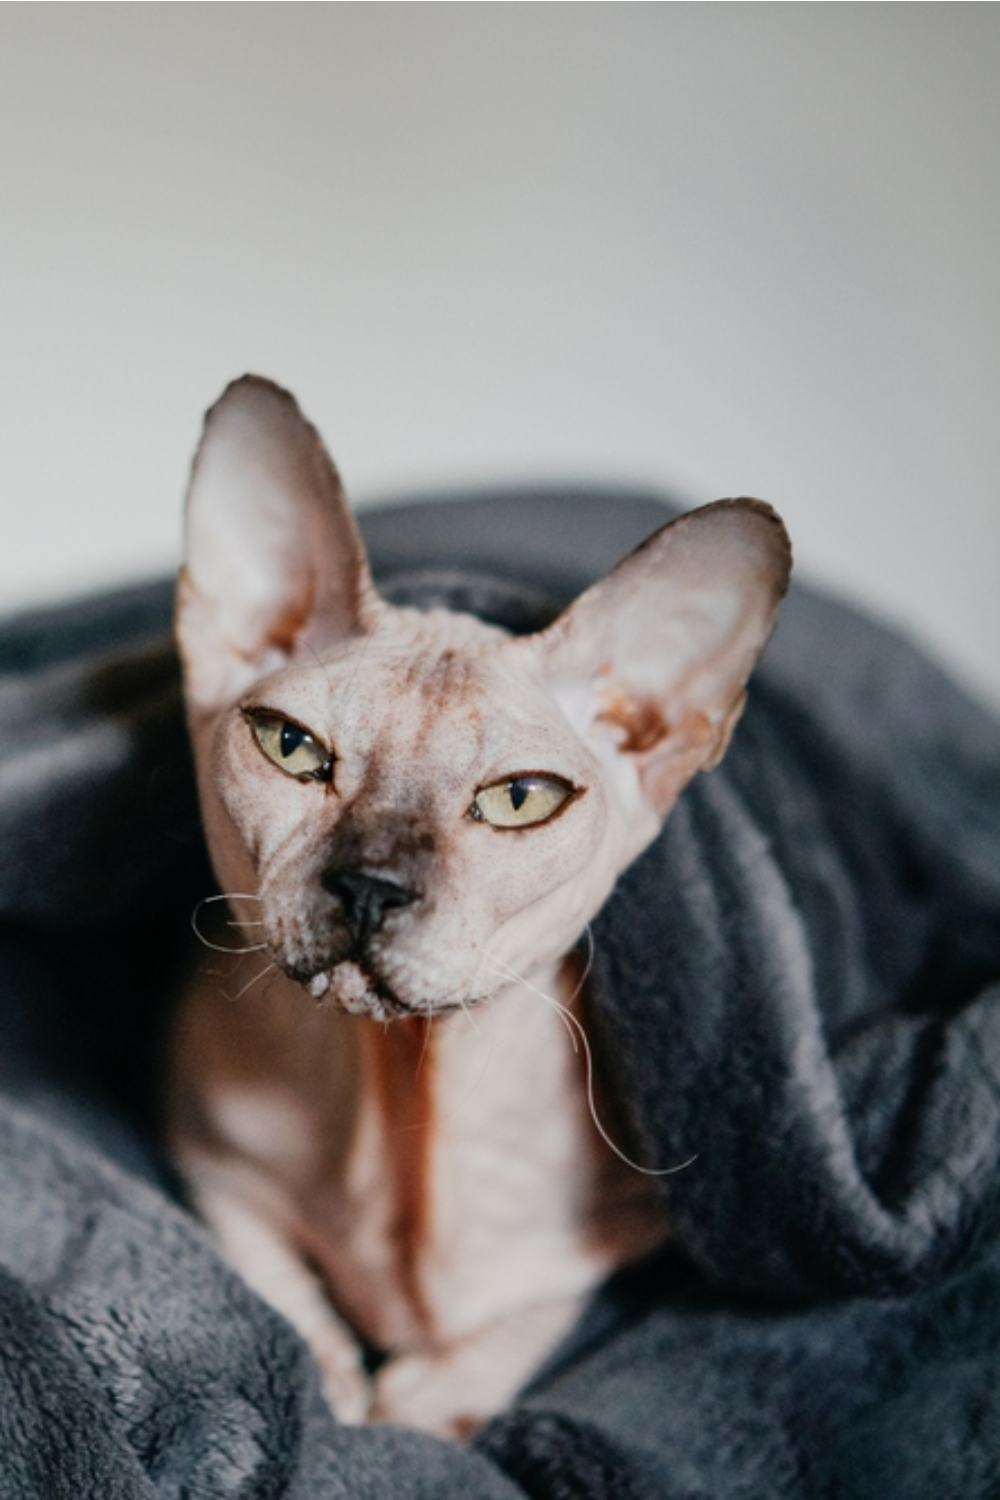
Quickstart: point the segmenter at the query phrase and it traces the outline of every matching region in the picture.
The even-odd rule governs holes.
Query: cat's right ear
[[[206,713],[231,703],[255,680],[292,659],[300,649],[317,648],[373,628],[380,610],[361,537],[345,502],[339,476],[319,436],[289,393],[261,377],[247,376],[231,384],[208,413],[193,465],[187,499],[184,562],[177,595],[177,635],[184,666],[189,705]]]

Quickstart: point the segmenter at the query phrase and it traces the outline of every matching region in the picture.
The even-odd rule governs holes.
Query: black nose
[[[416,893],[393,881],[357,870],[330,867],[320,876],[323,887],[340,900],[345,920],[356,944],[363,945],[371,935],[379,930],[388,911],[410,905],[416,898]]]

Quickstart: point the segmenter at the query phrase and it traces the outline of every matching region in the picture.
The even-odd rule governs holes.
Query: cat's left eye
[[[497,782],[483,788],[477,793],[468,812],[476,821],[485,821],[498,828],[512,828],[529,826],[544,822],[553,816],[574,794],[574,788],[559,778],[536,773],[527,773]]]
[[[266,757],[282,770],[298,779],[327,781],[331,780],[334,758],[332,753],[309,731],[292,721],[267,712],[249,711],[248,716],[254,739]]]

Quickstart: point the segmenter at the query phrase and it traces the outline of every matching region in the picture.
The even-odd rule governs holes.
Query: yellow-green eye
[[[301,726],[276,715],[255,711],[249,715],[253,735],[264,754],[283,771],[297,778],[330,781],[334,757],[312,734]]]
[[[544,822],[555,814],[573,794],[573,788],[559,778],[538,774],[524,774],[483,787],[477,794],[468,812],[474,819],[489,822],[493,827],[506,828],[524,827]]]

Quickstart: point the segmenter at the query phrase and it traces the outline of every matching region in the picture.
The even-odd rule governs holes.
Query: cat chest
[[[335,1305],[368,1340],[387,1349],[420,1348],[459,1338],[518,1306],[584,1292],[616,1266],[649,1250],[666,1236],[662,1207],[650,1183],[619,1163],[597,1135],[588,1111],[584,1074],[556,1018],[533,1014],[525,1026],[513,1006],[509,1014],[462,1018],[448,1030],[436,1024],[429,1036],[422,1022],[370,1028],[358,1064],[362,1071],[352,1139],[337,1176],[305,1201],[297,1232],[303,1252],[321,1274]]]

